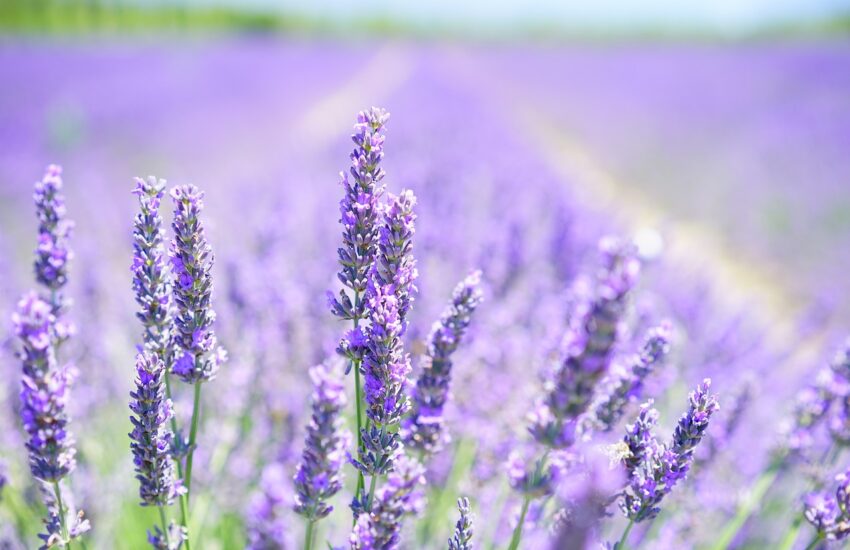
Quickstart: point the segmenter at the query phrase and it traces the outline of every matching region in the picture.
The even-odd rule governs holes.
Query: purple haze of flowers
[[[834,496],[822,494],[811,494],[806,498],[804,516],[816,528],[819,539],[834,540],[843,540],[850,536],[850,470],[836,476],[837,486]]]
[[[382,182],[384,171],[380,164],[383,158],[384,127],[390,115],[382,109],[374,107],[358,114],[358,119],[352,139],[356,146],[350,155],[351,163],[349,174],[341,173],[340,178],[345,194],[340,203],[341,223],[343,227],[343,246],[337,251],[341,268],[338,277],[344,286],[354,293],[353,300],[342,288],[337,299],[329,292],[329,304],[334,315],[345,320],[357,320],[365,317],[365,293],[367,288],[370,269],[374,262],[378,238],[379,199],[383,192]]]
[[[139,308],[136,314],[144,326],[144,346],[157,354],[168,368],[169,360],[171,316],[171,292],[166,263],[162,225],[162,219],[159,210],[164,193],[166,182],[152,176],[146,179],[136,178],[136,188],[132,191],[138,198],[140,209],[134,220],[133,243],[133,260],[131,268],[133,275],[133,288]]]
[[[294,481],[296,491],[294,509],[310,521],[315,521],[325,517],[334,509],[328,502],[342,487],[342,476],[341,469],[346,459],[346,449],[350,442],[348,434],[344,429],[340,414],[346,403],[343,384],[335,378],[329,368],[323,365],[318,365],[309,370],[314,387],[312,399],[312,418],[308,425],[304,448]]]
[[[459,513],[459,518],[456,523],[454,534],[448,541],[448,550],[473,550],[472,540],[474,532],[473,527],[473,522],[468,498],[464,497],[457,500],[457,505]]]
[[[819,371],[814,382],[798,393],[794,409],[792,425],[786,438],[786,445],[792,454],[803,453],[813,445],[815,431],[827,418],[831,435],[837,442],[850,441],[850,340],[836,354],[828,366]],[[828,413],[837,399],[840,404],[830,418]]]
[[[226,357],[224,349],[218,346],[213,326],[216,315],[211,305],[213,252],[206,238],[203,225],[199,217],[203,207],[203,194],[193,184],[174,188],[171,192],[175,207],[174,217],[172,225],[174,236],[171,247],[170,256],[175,281],[173,293],[176,305],[173,339],[179,350],[175,350],[177,356],[171,370],[185,382],[191,384],[212,380]]]
[[[172,434],[166,426],[173,414],[171,401],[165,397],[165,367],[160,357],[152,351],[143,351],[136,356],[136,389],[130,393],[130,408],[134,415],[130,417],[134,430],[129,434],[133,453],[136,476],[140,483],[139,493],[142,506],[170,506],[182,490],[179,480],[175,479],[175,466],[170,454]]]
[[[611,431],[622,417],[629,402],[640,397],[645,379],[664,359],[669,351],[672,326],[666,322],[649,330],[644,344],[640,352],[631,356],[623,370],[603,381],[601,390],[597,395],[582,423],[582,431],[594,430],[606,432]]]
[[[437,452],[446,438],[443,431],[443,410],[449,394],[452,366],[452,355],[458,347],[470,323],[472,315],[482,300],[482,292],[480,288],[481,271],[475,271],[462,280],[454,290],[451,302],[440,318],[432,328],[422,370],[412,394],[412,412],[405,421],[402,436],[406,445],[429,454]]]
[[[530,416],[531,424],[529,429],[537,441],[549,447],[562,449],[571,446],[575,440],[579,417],[588,410],[598,383],[607,372],[613,349],[617,341],[622,317],[625,311],[629,292],[636,284],[640,268],[634,246],[607,237],[600,242],[602,261],[591,295],[578,303],[571,319],[565,342],[564,357],[551,380],[546,382],[544,399],[538,403]]]
[[[249,505],[246,518],[248,537],[247,550],[284,550],[290,547],[288,535],[289,522],[284,515],[287,500],[290,494],[286,471],[281,463],[274,462],[264,468],[259,485],[260,492],[254,497]]]
[[[403,516],[416,513],[421,509],[423,496],[420,489],[425,485],[424,469],[420,463],[414,459],[402,455],[396,460],[394,470],[387,476],[387,481],[377,492],[370,511],[360,514],[350,537],[351,550],[393,550],[400,547],[400,538]]]
[[[37,281],[46,287],[50,293],[50,303],[56,316],[66,304],[62,291],[67,282],[68,263],[74,256],[67,244],[74,226],[72,221],[65,219],[66,210],[64,197],[61,192],[63,184],[61,176],[62,170],[60,166],[50,165],[41,181],[35,184],[34,199],[38,221],[38,243],[35,251],[36,257],[34,266]]]
[[[621,508],[626,516],[635,522],[654,519],[660,511],[660,503],[678,482],[685,478],[693,461],[694,450],[705,435],[710,418],[720,408],[716,399],[710,392],[710,380],[705,379],[689,397],[689,409],[680,419],[674,431],[672,442],[668,445],[659,444],[649,433],[655,415],[646,412],[644,425],[639,427],[637,422],[625,437],[624,442],[629,451],[625,461],[629,476],[628,484],[622,493]],[[642,456],[640,462],[636,464],[638,455]],[[642,408],[641,415],[649,408]]]

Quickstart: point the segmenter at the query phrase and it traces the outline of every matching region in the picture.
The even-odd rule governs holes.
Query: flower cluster
[[[473,527],[473,523],[470,510],[470,506],[468,498],[464,497],[457,500],[457,505],[459,513],[459,518],[456,523],[453,537],[448,540],[448,546],[449,550],[472,550]]]
[[[678,482],[685,478],[693,461],[694,450],[705,435],[710,418],[720,408],[716,399],[710,392],[710,380],[705,379],[689,397],[689,408],[679,421],[669,444],[661,444],[650,433],[658,415],[648,407],[643,407],[638,421],[628,431],[623,441],[629,450],[625,463],[629,476],[628,484],[623,493],[620,505],[625,515],[635,522],[653,519],[660,511],[659,504]]]
[[[312,401],[312,418],[308,425],[304,450],[294,480],[296,493],[294,510],[312,522],[327,516],[334,508],[326,502],[342,488],[342,479],[341,468],[345,460],[346,449],[349,443],[348,433],[343,429],[340,414],[346,402],[343,385],[332,374],[326,366],[320,365],[311,368],[310,373],[314,386]]]
[[[48,483],[58,482],[75,468],[75,455],[74,440],[68,428],[69,419],[66,410],[70,386],[75,376],[75,369],[70,366],[59,367],[52,343],[56,320],[50,305],[31,292],[22,297],[13,318],[15,332],[22,345],[20,356],[23,366],[23,373],[20,393],[22,422],[29,438],[27,444],[32,474],[37,478]]]
[[[402,456],[396,460],[394,470],[388,475],[386,484],[377,492],[370,511],[360,514],[350,537],[351,550],[393,550],[399,548],[402,519],[405,515],[418,512],[422,502],[421,486],[425,485],[424,470],[421,464],[414,459]]]
[[[171,401],[165,397],[165,367],[160,357],[153,352],[143,351],[136,356],[136,389],[130,393],[133,429],[130,436],[136,474],[140,484],[139,492],[142,506],[169,506],[182,490],[179,480],[175,479],[175,466],[170,453],[173,436],[166,426],[173,414]]]
[[[136,314],[143,324],[145,346],[158,355],[168,366],[170,341],[171,317],[171,292],[166,263],[162,227],[162,220],[159,210],[167,182],[150,177],[146,179],[136,178],[136,187],[133,192],[138,198],[140,209],[135,218],[133,236],[133,257],[131,269],[133,274],[133,289],[139,308]]]
[[[349,174],[341,173],[340,178],[345,194],[340,203],[341,223],[343,227],[343,246],[338,252],[341,269],[338,276],[343,285],[355,293],[353,299],[342,289],[337,298],[330,294],[329,301],[333,314],[344,320],[360,319],[365,316],[365,294],[368,283],[369,272],[374,262],[378,236],[377,220],[380,214],[379,200],[383,192],[381,182],[385,173],[380,164],[383,158],[384,128],[389,116],[383,109],[373,108],[358,114],[358,119],[352,139],[356,146],[350,155],[351,163]]]
[[[73,222],[65,218],[66,211],[64,197],[61,192],[63,184],[61,166],[50,165],[41,181],[35,184],[34,198],[38,222],[38,242],[36,250],[35,269],[36,280],[49,290],[51,296],[50,301],[54,314],[58,315],[65,303],[62,291],[68,280],[68,263],[74,256],[67,243],[74,226]]]
[[[805,503],[805,518],[815,527],[819,539],[836,540],[843,540],[850,536],[850,470],[836,476],[837,487],[834,496],[816,493],[808,496]]]
[[[170,257],[175,280],[174,293],[176,308],[173,339],[178,349],[172,371],[186,383],[197,383],[213,379],[222,363],[226,360],[226,353],[219,347],[212,327],[216,316],[211,304],[212,284],[211,272],[214,256],[206,237],[204,227],[199,217],[203,207],[203,194],[193,184],[174,188],[171,192],[175,207],[175,211],[172,226],[174,234],[170,252]]]
[[[443,430],[443,410],[449,394],[452,366],[452,356],[458,347],[470,323],[472,315],[482,300],[480,285],[481,272],[475,271],[458,284],[453,293],[451,302],[431,331],[421,373],[412,394],[413,404],[411,414],[404,422],[403,436],[405,444],[426,453],[433,453],[438,451],[445,438]]]
[[[667,322],[650,330],[640,352],[632,355],[623,366],[615,365],[621,369],[615,372],[601,384],[601,388],[582,421],[582,431],[596,430],[605,432],[611,431],[622,417],[629,401],[640,397],[645,379],[666,356],[669,351],[671,327]]]
[[[564,357],[551,380],[547,381],[545,398],[537,404],[530,416],[531,423],[530,431],[538,442],[552,448],[567,448],[574,443],[580,416],[589,409],[597,385],[607,372],[620,329],[621,320],[626,308],[626,299],[631,289],[635,286],[640,269],[634,246],[607,237],[600,242],[602,264],[590,295],[576,304],[565,341]]]
[[[284,516],[290,491],[285,470],[280,463],[272,463],[264,468],[260,480],[260,492],[250,501],[247,517],[248,543],[246,549],[253,550],[285,549],[290,547],[288,538],[290,522]]]

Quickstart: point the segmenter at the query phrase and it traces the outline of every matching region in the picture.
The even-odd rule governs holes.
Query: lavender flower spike
[[[39,225],[38,230],[38,244],[36,249],[35,272],[37,281],[46,287],[50,293],[50,301],[54,315],[58,315],[61,310],[66,304],[62,295],[62,291],[67,282],[68,263],[74,256],[67,243],[74,226],[73,222],[65,219],[66,209],[62,189],[61,166],[50,165],[41,181],[35,184],[34,198]]]
[[[563,449],[571,446],[574,442],[579,418],[590,406],[597,384],[607,372],[613,349],[618,337],[621,319],[625,311],[627,296],[636,283],[640,268],[634,246],[607,237],[600,242],[602,265],[598,273],[592,293],[578,305],[571,320],[565,343],[564,359],[547,385],[545,398],[537,404],[531,415],[530,431],[537,441],[549,447]]]
[[[171,317],[171,299],[163,240],[162,221],[159,210],[166,183],[151,176],[145,180],[140,178],[135,179],[136,187],[133,192],[138,198],[140,209],[134,220],[133,243],[133,260],[131,269],[133,273],[133,288],[139,308],[136,314],[144,326],[144,345],[157,354],[165,363],[167,369],[170,362],[169,356]]]
[[[406,445],[429,454],[437,452],[446,437],[443,432],[443,410],[449,394],[452,365],[452,355],[458,347],[470,323],[472,315],[482,300],[480,285],[481,271],[475,271],[458,284],[453,293],[452,301],[432,329],[422,371],[417,381],[412,397],[413,405],[411,414],[405,421],[402,435]]]
[[[350,441],[347,433],[343,428],[343,421],[339,416],[346,403],[343,384],[334,378],[330,369],[322,364],[311,368],[310,373],[314,386],[312,401],[312,417],[307,429],[304,451],[294,479],[296,492],[294,510],[312,522],[325,517],[334,509],[327,501],[342,488],[342,478],[341,469],[346,457],[345,453]]]
[[[165,367],[160,357],[149,351],[143,351],[136,356],[136,389],[130,393],[131,398],[130,407],[133,414],[130,418],[134,427],[130,434],[136,477],[140,483],[139,493],[142,506],[170,506],[183,489],[179,481],[175,478],[175,467],[170,453],[172,440],[172,435],[166,426],[173,414],[171,402],[165,396]]]
[[[636,468],[632,462],[627,462],[630,476],[628,485],[622,494],[621,507],[624,513],[631,521],[638,522],[654,519],[660,511],[660,503],[678,482],[686,477],[692,463],[694,450],[704,436],[711,416],[720,408],[716,398],[709,393],[710,380],[706,379],[689,397],[690,408],[680,419],[674,431],[672,442],[668,445],[658,445],[650,441],[643,452],[643,460]],[[629,443],[630,435],[625,439]]]
[[[421,509],[422,501],[421,487],[425,485],[424,468],[414,459],[404,456],[396,460],[395,469],[388,475],[387,482],[376,494],[371,510],[360,514],[350,538],[351,550],[394,550],[400,547],[400,535],[403,516],[417,512]]]
[[[365,294],[367,287],[369,271],[374,261],[378,237],[377,221],[379,213],[379,199],[383,192],[381,184],[385,172],[380,165],[383,158],[384,127],[390,115],[382,109],[374,108],[359,113],[352,139],[356,146],[350,155],[351,161],[350,174],[341,173],[340,178],[345,194],[340,204],[341,222],[343,229],[343,246],[337,251],[341,268],[338,277],[344,286],[354,292],[354,300],[342,289],[338,299],[329,292],[329,301],[333,314],[343,320],[357,320],[365,317]]]
[[[174,341],[179,349],[171,370],[185,382],[192,384],[213,379],[222,363],[226,360],[226,352],[217,345],[217,339],[212,327],[216,316],[211,306],[213,254],[199,216],[203,208],[203,194],[194,185],[186,185],[172,189],[171,193],[175,206],[174,219],[172,225],[174,233],[170,254],[175,279],[174,296],[177,310],[174,322]]]
[[[455,530],[453,537],[448,540],[448,550],[472,550],[473,525],[468,498],[459,498],[457,504],[460,516],[456,523]]]
[[[850,470],[835,476],[838,484],[834,497],[828,495],[812,494],[807,497],[804,515],[809,522],[814,526],[817,532],[816,540],[843,540],[850,536]]]
[[[66,410],[70,387],[76,375],[76,370],[70,365],[58,366],[55,350],[57,323],[52,306],[38,297],[36,293],[30,292],[22,298],[12,319],[16,334],[22,345],[21,356],[23,371],[20,394],[22,423],[28,436],[29,465],[33,476],[45,484],[43,491],[49,515],[45,522],[47,532],[38,536],[44,541],[44,548],[59,544],[63,545],[89,530],[90,525],[81,512],[74,514],[62,505],[60,481],[76,468],[74,440],[68,428],[69,419]]]
[[[602,389],[592,403],[589,411],[582,423],[583,431],[594,430],[606,432],[611,431],[623,415],[627,404],[630,400],[640,396],[644,381],[657,365],[663,361],[669,351],[672,328],[668,322],[649,330],[642,350],[631,357],[624,369],[602,384]]]

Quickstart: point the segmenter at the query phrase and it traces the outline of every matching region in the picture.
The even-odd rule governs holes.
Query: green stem
[[[745,524],[755,511],[758,504],[762,502],[766,493],[774,484],[781,470],[784,460],[780,458],[773,461],[769,467],[764,471],[751,488],[747,497],[742,500],[733,519],[727,524],[710,550],[725,550],[734,541]]]
[[[187,505],[186,494],[180,494],[178,498],[180,510],[181,525],[188,530]],[[164,377],[166,389],[166,396],[169,401],[173,402],[169,373],[166,372]],[[172,414],[171,421],[172,433],[175,438],[179,436],[176,415]],[[181,460],[174,460],[176,467],[179,479],[183,479],[183,465]],[[186,550],[190,550],[189,540],[185,541]]]
[[[52,483],[57,508],[60,519],[60,524],[63,541],[67,543],[67,548],[70,550],[71,546],[66,520],[66,511],[64,507],[61,495],[61,491],[58,480]]]
[[[791,550],[793,547],[799,535],[799,533],[802,527],[802,516],[798,515],[792,523],[790,528],[780,543],[779,550]]]
[[[356,421],[357,419],[357,430],[355,438],[355,444],[359,449],[359,442],[361,435],[362,424],[361,385],[359,366],[359,361],[353,361],[352,363],[354,371],[355,385]],[[362,471],[358,470],[357,493],[359,494],[365,486],[365,480]]]
[[[163,506],[158,506],[161,524],[163,532],[166,542],[167,546],[170,547],[170,542],[168,524],[166,518],[165,512]]]
[[[807,545],[806,550],[814,550],[823,539],[824,538],[823,534],[819,533],[818,533],[814,539]]]
[[[193,408],[188,445],[188,453],[186,461],[186,467],[184,481],[184,485],[186,489],[186,500],[188,505],[190,497],[192,474],[194,452],[200,413],[200,398],[202,381],[197,381],[194,386],[194,397]]]
[[[524,523],[528,510],[531,501],[530,497],[526,496],[523,501],[519,519],[517,524],[513,532],[509,548],[509,550],[517,550],[520,543]]]
[[[631,518],[623,533],[616,547],[616,550],[624,550],[628,547],[626,545],[630,532],[634,525],[634,520]]]
[[[368,510],[371,510],[374,498],[378,476],[377,474],[371,476],[369,495],[367,500],[368,506]]]
[[[309,520],[308,521],[305,533],[304,546],[304,550],[311,550],[313,545],[314,525],[315,521]]]

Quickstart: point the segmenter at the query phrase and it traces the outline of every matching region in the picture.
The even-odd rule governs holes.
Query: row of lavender
[[[418,273],[412,250],[416,201],[411,192],[383,196],[383,112],[374,109],[359,116],[350,173],[343,176],[341,219],[344,229],[339,278],[345,289],[330,297],[333,314],[353,324],[337,348],[351,373],[356,428],[353,446],[343,431],[345,400],[341,372],[332,361],[313,369],[312,417],[293,484],[293,510],[305,517],[304,547],[312,547],[323,520],[334,509],[328,501],[342,489],[341,471],[349,461],[356,473],[351,504],[354,526],[347,538],[353,548],[389,548],[401,545],[405,515],[422,510],[426,465],[432,485],[440,485],[440,455],[447,441],[445,409],[450,393],[453,356],[480,301],[480,276],[474,273],[457,287],[450,306],[429,334],[415,385],[410,386],[411,359],[404,351]],[[632,402],[660,393],[651,376],[667,353],[672,329],[667,323],[652,327],[658,307],[636,312],[628,305],[642,267],[637,248],[610,238],[601,243],[602,262],[593,278],[578,277],[566,293],[566,334],[560,342],[539,342],[536,346],[559,350],[554,368],[544,377],[543,392],[529,416],[530,440],[511,436],[501,441],[513,448],[507,463],[509,483],[519,494],[519,517],[506,505],[496,516],[494,532],[478,545],[502,541],[499,528],[511,531],[507,546],[538,545],[553,532],[556,547],[579,547],[597,539],[618,539],[617,549],[652,537],[689,536],[673,518],[663,523],[676,529],[658,534],[646,527],[629,539],[633,527],[653,524],[663,498],[693,470],[708,470],[738,424],[747,401],[746,391],[733,400],[721,431],[702,456],[695,453],[718,406],[706,380],[693,393],[669,443],[663,443],[652,433],[659,416],[648,400],[622,438],[610,435]],[[136,369],[131,438],[142,503],[160,509],[162,525],[148,535],[154,547],[173,548],[198,540],[189,500],[194,452],[204,447],[198,441],[202,384],[211,380],[226,357],[216,343],[211,297],[212,254],[199,219],[203,196],[191,185],[172,190],[175,205],[170,270],[166,268],[160,207],[165,183],[154,179],[137,182],[141,210],[135,225],[134,285],[145,330]],[[27,433],[32,475],[45,484],[46,522],[45,545],[70,545],[90,528],[60,483],[74,468],[74,447],[65,410],[73,368],[59,364],[56,351],[71,332],[62,319],[68,307],[61,292],[67,280],[69,223],[64,217],[59,171],[52,167],[35,192],[41,226],[35,272],[47,290],[42,298],[30,293],[20,302],[14,325],[22,342],[24,371],[20,412]],[[769,482],[823,442],[814,429],[828,417],[832,461],[839,455],[848,404],[842,382],[848,379],[846,359],[841,356],[811,390],[804,391],[790,439],[765,470]],[[247,514],[249,544],[255,548],[284,547],[295,530],[286,516],[286,482],[273,474],[288,458],[276,457],[266,469],[260,493]],[[817,529],[812,544],[847,535],[846,477],[840,477],[836,497],[809,501],[805,516]],[[192,413],[182,430],[171,410],[170,375],[193,386]],[[448,546],[467,549],[473,536],[468,500],[459,500],[461,516]],[[610,537],[618,522],[600,522],[615,499],[627,520],[620,535]],[[511,300],[511,274],[491,283],[492,299]],[[415,537],[430,545],[434,519],[428,515]],[[460,470],[460,474],[480,478],[483,491],[494,474]],[[459,497],[464,484],[456,479],[442,491]],[[463,447],[458,443],[447,467],[457,469]],[[166,520],[173,501],[180,501],[176,524]],[[743,524],[733,523],[725,544],[733,543]],[[335,543],[344,518],[325,537]],[[243,299],[231,295],[230,302],[247,309]],[[467,486],[464,491],[475,501],[477,491]],[[785,538],[793,545],[795,529]],[[483,455],[490,443],[481,439]]]

